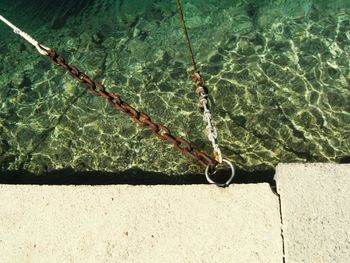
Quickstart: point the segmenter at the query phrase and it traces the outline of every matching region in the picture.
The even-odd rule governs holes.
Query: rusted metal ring
[[[231,171],[231,175],[229,179],[224,183],[218,183],[214,181],[209,177],[217,172],[215,172],[211,174],[209,174],[209,164],[206,168],[205,173],[207,181],[212,184],[215,184],[220,187],[226,187],[230,184],[233,179],[235,174],[235,170],[234,167],[230,161],[223,159],[223,162],[227,163],[230,167]]]

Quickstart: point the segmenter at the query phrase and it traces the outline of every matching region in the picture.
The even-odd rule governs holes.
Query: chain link
[[[47,51],[47,56],[50,57],[54,64],[64,69],[74,78],[78,81],[87,85],[89,89],[94,95],[99,96],[107,100],[116,109],[130,116],[132,121],[141,126],[149,128],[156,137],[161,140],[167,141],[173,145],[176,150],[205,166],[209,166],[211,172],[215,172],[215,167],[219,164],[216,160],[211,158],[204,153],[193,148],[187,141],[182,138],[173,136],[170,131],[166,126],[153,122],[150,117],[146,114],[137,110],[127,103],[117,94],[107,92],[103,84],[93,81],[85,74],[79,71],[77,67],[66,63],[64,58],[52,50]]]

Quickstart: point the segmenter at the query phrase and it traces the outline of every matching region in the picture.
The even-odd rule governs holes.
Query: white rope
[[[208,96],[209,95],[204,92],[200,92],[200,96],[199,99],[200,103],[204,110],[203,115],[204,113],[203,119],[207,122],[207,126],[206,127],[208,135],[208,139],[211,141],[215,158],[216,161],[221,164],[224,162],[224,163],[228,164],[231,170],[231,174],[228,180],[224,183],[218,183],[209,177],[217,172],[210,174],[209,169],[209,164],[206,168],[205,173],[207,181],[221,187],[225,187],[229,186],[229,185],[233,179],[235,174],[235,170],[234,167],[231,162],[222,158],[222,154],[220,148],[219,148],[217,128],[213,125],[212,120],[211,114],[208,106],[208,102],[207,98]]]
[[[206,127],[209,141],[212,143],[213,150],[216,161],[220,162],[221,164],[223,160],[221,151],[219,147],[218,138],[218,134],[217,129],[213,124],[211,119],[212,119],[210,111],[207,105],[208,104],[207,97],[208,95],[202,92],[201,91],[199,100],[201,105],[203,106],[204,112],[203,111],[204,116],[203,117],[204,121],[206,121],[207,125]]]
[[[42,55],[48,55],[49,48],[40,44],[28,34],[22,31],[5,18],[4,17],[0,15],[0,20],[1,20],[7,25],[12,28],[14,32],[22,37],[36,48],[38,52]]]

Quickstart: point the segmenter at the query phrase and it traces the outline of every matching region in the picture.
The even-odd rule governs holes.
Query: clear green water
[[[206,81],[211,97],[213,120],[219,130],[219,139],[223,155],[239,168],[248,171],[273,169],[279,162],[349,162],[350,151],[350,1],[273,1],[183,0],[182,3],[198,66]],[[173,133],[188,140],[197,148],[211,155],[212,150],[206,136],[204,123],[197,106],[197,96],[189,75],[191,67],[186,44],[174,1],[114,1],[110,0],[100,1],[19,1],[15,4],[5,0],[0,5],[0,13],[43,44],[55,50],[95,80],[100,81],[112,92],[116,92],[131,105],[149,114],[153,120],[169,127]],[[93,96],[61,69],[56,67],[1,23],[0,62],[0,171],[23,170],[37,174],[68,168],[78,171],[99,171],[117,173],[136,168],[149,172],[159,172],[175,175],[203,172],[203,168],[172,149],[170,145],[154,138],[148,130],[139,127],[100,98]]]

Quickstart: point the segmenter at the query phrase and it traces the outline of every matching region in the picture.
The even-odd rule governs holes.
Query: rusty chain
[[[204,153],[192,147],[188,141],[180,137],[174,137],[170,131],[166,126],[153,122],[150,117],[146,114],[137,110],[124,101],[122,99],[118,94],[107,92],[105,86],[98,82],[91,80],[88,76],[73,65],[66,63],[64,58],[52,50],[47,50],[47,56],[51,58],[52,62],[56,65],[64,69],[74,78],[81,83],[86,84],[92,93],[105,99],[116,109],[130,116],[132,121],[141,126],[149,128],[156,137],[161,140],[165,140],[172,144],[176,150],[183,154],[200,163],[201,165],[210,167],[211,172],[215,172],[215,167],[219,164],[216,160],[211,158]]]
[[[208,181],[222,187],[228,186],[232,180],[235,174],[234,166],[228,160],[222,159],[217,140],[217,133],[216,129],[211,122],[211,115],[209,109],[207,97],[208,97],[208,91],[204,85],[204,81],[197,70],[189,37],[187,31],[181,6],[180,0],[177,0],[177,3],[189,47],[190,55],[191,55],[194,68],[192,76],[192,79],[196,86],[196,91],[199,96],[200,107],[204,113],[204,119],[207,123],[208,137],[214,148],[214,155],[215,159],[211,158],[204,153],[193,148],[189,142],[180,137],[174,137],[166,126],[160,124],[154,123],[148,115],[137,110],[121,99],[118,94],[107,92],[105,86],[98,82],[91,80],[88,76],[73,65],[66,63],[64,58],[49,48],[39,43],[29,35],[18,28],[0,14],[0,20],[2,21],[14,30],[14,32],[22,37],[37,49],[41,55],[49,56],[54,64],[64,69],[74,78],[79,82],[87,85],[92,93],[105,99],[116,109],[130,116],[132,121],[143,127],[149,128],[156,137],[161,140],[165,140],[172,144],[176,150],[205,166],[205,175]],[[228,180],[224,183],[219,183],[212,180],[211,176],[216,173],[216,166],[224,161],[230,166],[231,174]]]

